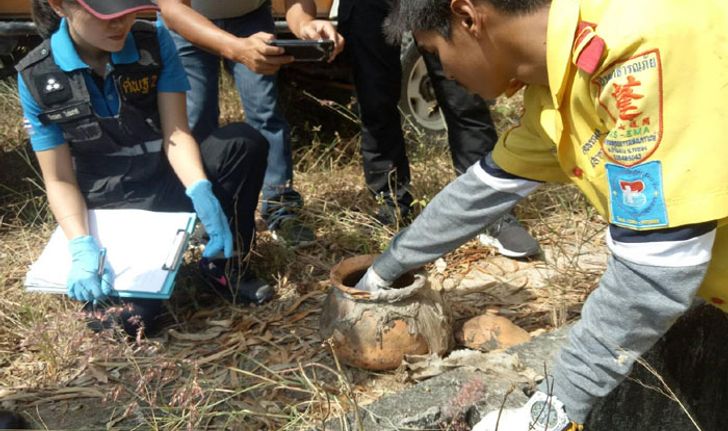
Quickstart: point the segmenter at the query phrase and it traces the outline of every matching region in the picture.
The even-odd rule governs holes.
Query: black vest
[[[31,94],[42,110],[39,119],[45,125],[55,124],[60,127],[71,150],[78,183],[89,208],[129,207],[152,210],[164,184],[163,179],[172,171],[162,149],[162,138],[157,101],[157,83],[162,67],[161,55],[154,24],[139,21],[133,25],[132,32],[140,57],[136,63],[115,65],[111,74],[120,98],[120,108],[115,116],[104,118],[94,114],[82,69],[65,73],[54,63],[48,39],[27,55],[17,66]]]

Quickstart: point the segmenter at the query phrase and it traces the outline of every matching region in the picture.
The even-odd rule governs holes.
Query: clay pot
[[[461,329],[456,331],[455,338],[462,345],[469,348],[484,351],[507,348],[512,346],[530,341],[531,338],[528,332],[513,323],[508,319],[504,317],[490,314],[479,315],[465,321]]]
[[[405,355],[434,353],[440,355],[446,353],[452,344],[452,316],[438,291],[430,289],[425,276],[419,272],[408,272],[395,282],[393,288],[372,293],[355,289],[355,285],[375,259],[375,255],[364,255],[343,260],[331,270],[330,279],[332,287],[324,303],[320,324],[321,335],[325,339],[332,339],[335,352],[340,361],[351,366],[372,370],[389,370],[397,368],[401,363]]]

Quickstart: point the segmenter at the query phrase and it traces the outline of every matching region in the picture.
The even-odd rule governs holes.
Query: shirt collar
[[[560,105],[565,91],[567,78],[571,64],[571,54],[580,11],[578,0],[554,0],[551,5],[549,15],[547,35],[547,65],[549,85],[556,108]]]
[[[64,18],[61,20],[59,28],[51,37],[50,43],[54,61],[64,72],[69,72],[81,69],[88,69],[89,67],[79,56],[69,32],[67,20]],[[137,62],[139,59],[139,54],[131,31],[127,36],[124,46],[120,51],[111,53],[111,64],[128,64]]]

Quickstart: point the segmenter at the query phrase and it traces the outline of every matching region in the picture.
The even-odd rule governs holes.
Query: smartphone
[[[294,57],[294,61],[299,62],[315,62],[326,61],[329,59],[334,48],[334,42],[331,40],[326,40],[322,39],[318,40],[281,39],[280,39],[275,39],[268,42],[270,45],[284,48],[286,55],[290,55]]]

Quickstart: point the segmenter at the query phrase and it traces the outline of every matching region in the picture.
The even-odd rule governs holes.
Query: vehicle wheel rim
[[[426,67],[423,58],[419,57],[411,70],[407,82],[407,102],[410,113],[414,118],[411,119],[415,124],[431,130],[442,130],[444,127],[443,121]]]

